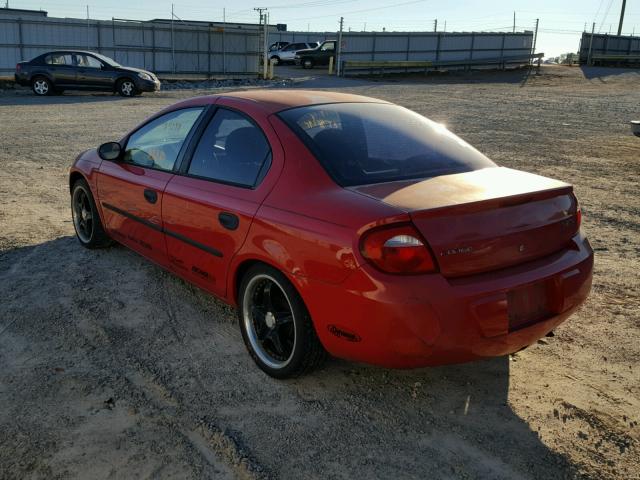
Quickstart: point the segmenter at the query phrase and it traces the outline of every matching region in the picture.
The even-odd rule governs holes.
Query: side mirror
[[[114,161],[118,159],[122,153],[122,149],[121,145],[117,142],[108,142],[101,145],[98,149],[98,154],[103,160]]]

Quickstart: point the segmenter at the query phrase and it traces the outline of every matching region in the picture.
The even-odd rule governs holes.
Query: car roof
[[[305,106],[336,103],[390,103],[379,99],[358,95],[326,91],[295,89],[258,89],[232,92],[186,100],[176,105],[182,107],[190,105],[214,103],[217,98],[232,98],[258,106],[267,114],[276,113],[287,109]]]
[[[55,54],[65,54],[72,53],[85,54],[100,55],[99,53],[91,51],[80,50],[64,49],[59,49],[57,50],[53,50],[37,56],[39,57],[44,55]]]

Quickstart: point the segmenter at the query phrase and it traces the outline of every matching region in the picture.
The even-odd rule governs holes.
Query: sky
[[[175,16],[184,20],[221,21],[225,9],[227,22],[258,22],[258,14],[253,7],[268,7],[270,24],[285,23],[290,31],[337,31],[340,17],[344,17],[344,30],[365,31],[433,31],[436,18],[438,31],[512,31],[514,11],[516,18],[516,31],[534,30],[536,19],[540,20],[536,52],[543,52],[548,57],[578,50],[581,33],[586,28],[590,31],[594,21],[596,32],[617,34],[622,0],[540,0],[536,1],[466,0],[435,1],[431,0],[401,0],[397,2],[386,0],[302,0],[287,3],[283,0],[210,0],[206,1],[188,0],[173,0]],[[9,0],[10,8],[42,9],[49,12],[49,16],[85,18],[88,4],[91,19],[124,18],[138,20],[148,20],[154,18],[171,18],[172,1],[138,0],[130,3],[119,0],[52,0]],[[628,0],[622,34],[640,34],[640,0]],[[3,7],[6,0],[0,0]]]

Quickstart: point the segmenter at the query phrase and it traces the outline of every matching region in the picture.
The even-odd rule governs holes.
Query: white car
[[[294,59],[296,52],[300,50],[311,49],[316,48],[319,44],[319,42],[302,42],[298,43],[291,43],[279,50],[269,52],[269,58],[275,60],[275,64],[290,63],[294,63]]]

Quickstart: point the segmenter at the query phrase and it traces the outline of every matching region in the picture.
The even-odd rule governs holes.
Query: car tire
[[[87,183],[84,179],[79,179],[73,185],[71,192],[71,205],[73,225],[76,232],[76,237],[82,246],[89,249],[102,248],[110,245],[113,242],[105,232],[90,189]]]
[[[274,65],[278,65],[281,64],[281,59],[277,56],[273,56],[269,59],[274,61]]]
[[[327,357],[327,353],[318,338],[312,320],[302,299],[295,288],[281,272],[265,264],[258,264],[251,267],[243,277],[239,287],[238,304],[238,317],[244,343],[250,355],[259,368],[272,377],[279,379],[296,377],[309,372],[323,363]]]
[[[31,83],[33,92],[39,96],[45,96],[54,94],[54,89],[53,85],[51,81],[45,77],[41,76],[38,76],[33,79]]]
[[[302,64],[303,68],[307,69],[311,69],[314,67],[314,63],[312,59],[307,58],[302,60]]]
[[[132,97],[136,95],[137,91],[134,81],[129,78],[124,78],[119,80],[117,84],[117,91],[121,96],[126,97]]]

